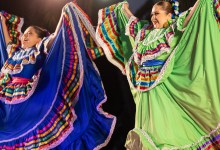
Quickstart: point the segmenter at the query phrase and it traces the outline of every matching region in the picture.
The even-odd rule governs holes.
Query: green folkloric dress
[[[136,17],[131,17],[128,21],[123,12],[122,3],[110,6],[99,11],[99,21],[96,35],[101,46],[102,46],[109,61],[120,68],[127,76],[136,106],[136,113],[135,128],[128,133],[125,147],[130,150],[173,149],[220,149],[220,50],[220,32],[219,28],[220,4],[219,0],[200,0],[198,6],[186,28],[182,29],[182,25],[189,11],[184,12],[180,17],[167,28],[159,29],[155,29],[146,21],[139,21]]]

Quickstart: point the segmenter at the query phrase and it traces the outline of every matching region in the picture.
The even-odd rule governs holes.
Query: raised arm
[[[134,16],[132,12],[131,12],[129,8],[129,4],[128,3],[124,3],[123,6],[124,12],[126,16],[128,19],[132,16]]]
[[[2,13],[0,13],[0,17],[2,25],[4,36],[5,40],[5,44],[7,45],[10,43],[8,42],[12,42],[11,41],[8,31],[6,24],[6,20],[4,16],[3,17]]]
[[[194,13],[196,8],[197,8],[199,1],[200,0],[197,0],[197,1],[192,8],[190,12],[186,18],[184,22],[183,27],[186,27],[191,18]]]
[[[49,42],[48,43],[47,48],[50,49],[56,37],[57,36],[59,31],[61,27],[63,17],[64,13],[64,11],[62,8],[62,12],[58,23],[55,31],[51,36],[51,38]]]

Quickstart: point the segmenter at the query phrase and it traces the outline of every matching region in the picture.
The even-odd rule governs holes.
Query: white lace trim
[[[184,149],[193,148],[195,146],[200,144],[203,140],[207,138],[211,138],[213,134],[217,132],[218,129],[219,131],[220,127],[220,123],[219,123],[216,128],[212,130],[209,134],[203,136],[194,143],[182,146],[175,147],[169,148],[165,147],[161,149],[164,150],[177,150]],[[151,145],[157,150],[159,150],[158,146],[157,148],[156,146],[152,139],[145,131],[141,129],[135,128],[137,130],[141,132],[146,138]]]
[[[168,27],[166,30],[162,29],[155,29],[151,31],[148,35],[143,41],[143,45],[146,46],[147,46],[152,43],[162,38],[166,35],[168,30],[170,29]],[[161,33],[164,32],[163,34]]]
[[[139,65],[141,65],[145,62],[149,60],[152,60],[161,55],[164,53],[169,53],[170,52],[170,48],[161,48],[159,52],[152,55],[149,55],[143,56],[141,60],[138,58],[138,56],[137,52],[135,52],[134,59],[135,62]]]
[[[14,54],[11,58],[15,61],[22,60],[21,65],[20,63],[21,68],[19,69],[11,69],[3,67],[2,66],[1,72],[11,74],[16,74],[20,73],[23,69],[23,65],[31,64],[35,64],[36,63],[36,59],[39,54],[40,54],[40,50],[39,49],[42,44],[43,40],[45,39],[42,39],[38,47],[36,49],[32,48],[34,47],[28,48],[24,50],[20,48],[20,50]],[[7,49],[8,53],[10,49],[11,49],[12,45],[8,45]],[[35,59],[34,60],[30,59],[31,55],[32,57],[34,54]],[[27,62],[23,61],[24,58],[28,58],[28,61]],[[47,50],[45,43],[43,43],[44,44],[44,48],[46,48]],[[48,40],[46,44],[50,41]]]
[[[96,108],[100,113],[101,114],[102,114],[107,118],[112,118],[113,120],[109,134],[104,143],[101,144],[97,146],[94,150],[98,150],[106,146],[109,142],[112,136],[113,132],[114,131],[117,119],[116,117],[105,112],[103,110],[101,106],[107,101],[107,97],[105,93],[105,97],[101,102],[100,102]],[[92,63],[95,69],[99,75],[100,75],[100,74],[96,65],[92,60]],[[104,91],[106,93],[104,89],[103,83],[101,81],[102,87]]]
[[[141,38],[141,31],[143,30],[140,30],[137,35],[135,39],[135,45],[133,49],[134,55],[134,59],[137,64],[140,65],[144,62],[146,62],[148,60],[152,60],[161,55],[164,53],[170,53],[170,48],[161,48],[161,50],[159,52],[152,55],[147,55],[142,57],[140,61],[137,54],[139,52],[137,52],[138,50],[137,49],[138,45],[141,41],[140,42]],[[143,44],[144,46],[148,46],[148,45],[153,43],[154,42],[155,42],[161,38],[165,37],[167,41],[169,46],[170,46],[171,43],[173,39],[174,35],[175,34],[170,35],[170,37],[168,37],[166,36],[168,32],[166,32],[170,29],[168,27],[165,31],[160,29],[153,29],[156,31],[153,31],[150,33],[149,34],[153,33],[153,38],[152,38],[152,36],[149,36],[148,35],[148,38],[146,39],[143,40]],[[174,33],[174,27],[172,27],[176,24],[172,24],[170,27],[173,31]],[[159,35],[160,35],[157,39],[158,32],[160,32]],[[161,36],[160,34],[164,31],[164,32]],[[151,37],[150,39],[153,39],[153,40],[149,40],[149,39],[149,37],[150,37]]]
[[[130,69],[129,67],[131,63],[132,59],[134,56],[134,54],[131,56],[127,64],[126,63],[126,68],[127,72],[126,70],[127,79],[129,83],[130,86],[134,89],[141,92],[149,91],[150,90],[156,86],[157,86],[158,82],[159,83],[163,76],[165,71],[171,60],[173,56],[174,55],[177,48],[177,46],[170,55],[168,59],[166,61],[159,74],[157,79],[155,81],[149,88],[145,89],[145,90],[134,87],[134,86],[130,78],[130,74],[128,73],[130,73]]]
[[[115,116],[109,114],[103,111],[102,107],[101,107],[103,103],[105,103],[107,100],[106,94],[105,97],[103,100],[103,101],[100,102],[96,108],[99,112],[99,113],[104,115],[106,118],[110,118],[113,119],[113,120],[109,134],[105,141],[101,144],[95,147],[94,150],[98,150],[106,146],[109,142],[112,136],[114,129],[115,129],[116,121],[117,120]]]
[[[94,28],[88,19],[84,14],[82,14],[80,10],[73,6],[73,9],[75,9],[77,14],[79,14],[76,16],[80,16],[79,17],[83,23],[90,34],[92,38],[98,47],[100,46],[96,38],[96,36]],[[82,35],[83,35],[82,29],[80,27],[81,31]],[[76,5],[72,3],[70,3],[73,5]],[[84,42],[85,44],[85,41]],[[85,45],[86,47],[86,44]]]
[[[175,32],[174,27],[176,24],[177,23],[172,23],[174,24],[171,24],[168,28],[164,30],[165,29],[154,29],[148,34],[147,39],[146,37],[143,41],[143,45],[145,46],[149,46],[148,45],[153,43],[158,40],[164,37],[166,37],[166,40],[171,42],[172,39],[169,39],[174,36],[171,35],[167,40],[166,34],[167,35],[169,29],[170,31],[170,27],[172,30],[174,34]],[[138,31],[140,32],[143,30]]]
[[[71,31],[73,32],[73,35],[75,39],[76,47],[78,55],[79,60],[80,72],[80,76],[79,80],[80,84],[79,89],[78,91],[82,88],[84,76],[84,70],[83,61],[81,55],[80,46],[78,40],[78,36],[75,31]],[[77,19],[77,23],[79,28],[80,28],[81,35],[84,43],[85,45],[85,41],[84,40],[82,31],[77,12],[76,13],[77,8],[74,3],[69,3],[71,6],[71,8],[68,7],[67,9],[69,12],[70,17],[69,18],[71,22],[73,30],[74,28],[75,30],[75,27],[72,15],[70,9],[72,9]],[[79,92],[77,94],[77,96],[75,98],[74,102],[73,100],[73,105],[74,105],[78,102],[79,98]],[[63,37],[64,39],[64,34]]]
[[[19,60],[23,60],[25,58],[29,57],[33,55],[35,55],[35,57],[39,55],[40,51],[39,53],[39,50],[36,50],[32,48],[27,48],[29,49],[22,50],[18,52],[14,52],[16,53],[12,56],[12,60],[16,61]],[[30,63],[35,63],[35,61],[30,61]]]

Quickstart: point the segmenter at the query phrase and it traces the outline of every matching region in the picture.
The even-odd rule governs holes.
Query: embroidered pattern
[[[40,52],[38,49],[34,48],[29,48],[24,50],[20,48],[20,50],[19,51],[15,51],[13,55],[9,58],[8,59],[5,63],[1,70],[1,72],[6,73],[12,74],[16,74],[21,72],[23,68],[23,65],[31,64],[35,64],[37,56],[41,53]],[[10,50],[10,52],[13,51],[15,50]]]
[[[218,24],[219,30],[220,28],[220,1],[218,0],[213,0],[215,13],[215,17]]]

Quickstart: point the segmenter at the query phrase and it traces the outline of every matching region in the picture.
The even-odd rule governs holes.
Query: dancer
[[[21,34],[20,30],[23,23],[23,19],[5,12],[1,13],[0,39],[1,61],[0,96],[0,149],[12,150],[17,149],[62,149],[85,150],[100,149],[108,143],[114,129],[116,118],[102,110],[102,104],[107,100],[100,76],[92,59],[101,54],[101,49],[95,48],[95,32],[86,14],[74,3],[72,2],[63,7],[61,18],[55,32],[48,37],[48,33],[44,30],[36,26],[31,26],[25,30],[24,35]]]
[[[170,2],[161,1],[155,4],[152,9],[151,23],[148,21],[141,21],[134,17],[128,8],[128,4],[124,2],[105,8],[99,11],[99,20],[96,33],[97,39],[103,48],[108,59],[114,64],[119,67],[126,76],[129,82],[136,106],[136,115],[135,128],[128,133],[125,147],[130,150],[150,149],[219,149],[220,113],[219,109],[220,103],[220,91],[219,87],[220,83],[219,76],[220,72],[219,45],[220,34],[219,30],[220,16],[220,2],[215,0],[198,0],[193,7],[180,15],[177,10],[178,2],[174,0]]]

